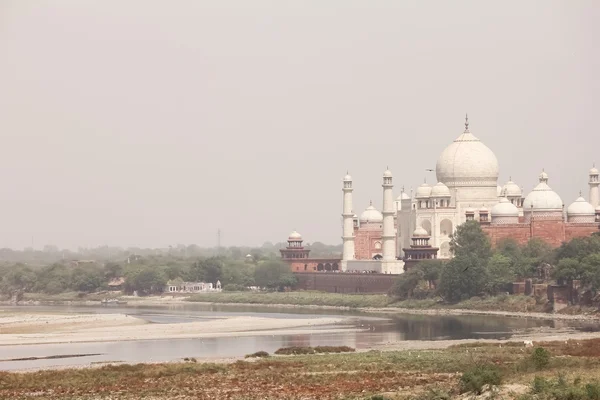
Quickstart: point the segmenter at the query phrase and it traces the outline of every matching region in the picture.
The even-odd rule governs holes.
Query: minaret
[[[382,251],[383,255],[383,261],[394,261],[396,254],[394,227],[394,216],[395,212],[394,209],[393,194],[392,173],[387,169],[383,175],[383,212],[382,210],[383,218]]]
[[[600,183],[599,176],[599,171],[594,164],[592,169],[590,169],[589,174],[589,189],[590,187],[589,196],[589,203],[595,208],[600,205],[600,191],[599,187]]]
[[[343,180],[343,211],[342,215],[343,219],[343,248],[342,261],[355,260],[354,235],[354,227],[353,218],[354,214],[352,210],[352,194],[353,190],[352,185],[352,179],[348,173]]]

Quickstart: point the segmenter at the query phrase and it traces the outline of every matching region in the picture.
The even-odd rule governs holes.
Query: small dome
[[[396,199],[396,201],[409,200],[410,200],[410,196],[404,192],[402,192]]]
[[[446,185],[441,182],[438,182],[437,184],[433,186],[430,196],[433,197],[449,197],[451,196],[450,191]]]
[[[390,170],[388,169],[383,173],[383,177],[392,177],[392,174]]]
[[[423,183],[417,188],[416,193],[416,198],[429,198],[431,194],[432,190],[432,186],[426,183]]]
[[[351,182],[352,180],[352,178],[348,173],[343,179],[344,182]]]
[[[484,206],[479,209],[479,213],[487,213],[490,211]]]
[[[589,203],[581,196],[574,201],[567,209],[567,216],[580,215],[594,215],[595,213],[594,207]]]
[[[492,207],[491,212],[491,217],[519,217],[519,211],[517,207],[509,201],[506,197],[502,197],[498,203]]]
[[[418,227],[417,227],[413,233],[413,236],[420,237],[425,237],[429,236],[428,232],[422,227],[420,226]]]
[[[353,216],[354,219],[357,219],[358,217],[357,213],[356,215],[355,213]]]
[[[468,213],[474,213],[475,211],[473,208],[469,207],[467,208],[466,208],[465,212]]]
[[[539,177],[540,183],[528,194],[523,203],[523,207],[524,211],[528,211],[532,209],[537,211],[541,210],[546,211],[562,211],[563,203],[559,195],[550,188],[547,183],[548,179],[548,173],[542,172]]]
[[[502,190],[502,196],[511,197],[520,197],[522,196],[522,192],[520,187],[515,183],[511,180],[509,180],[504,186]]]
[[[297,231],[292,231],[294,232],[291,232],[288,238],[289,240],[293,240],[297,241],[302,239],[301,233],[300,235]]]
[[[595,165],[590,169],[589,174],[592,175],[597,175],[599,174],[599,170],[595,167]]]
[[[361,222],[382,222],[383,220],[383,216],[381,212],[379,211],[371,204],[370,206],[366,208],[364,212],[361,214],[360,219]]]

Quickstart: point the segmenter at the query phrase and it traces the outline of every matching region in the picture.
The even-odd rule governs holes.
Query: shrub
[[[533,352],[530,357],[531,360],[536,370],[540,370],[546,368],[549,364],[551,355],[546,349],[541,347],[537,347]]]
[[[310,347],[306,347],[293,347],[281,348],[276,351],[275,350],[275,354],[282,355],[295,355],[306,354],[327,353],[331,353],[354,352],[356,349],[346,346],[322,346]]]
[[[499,368],[493,365],[485,364],[482,365],[478,365],[464,372],[460,380],[460,384],[461,392],[474,392],[477,394],[481,394],[486,385],[497,386],[501,384],[502,380],[502,376]]]
[[[240,284],[227,284],[223,286],[222,290],[225,291],[233,292],[238,291],[246,291],[249,289],[245,286]]]

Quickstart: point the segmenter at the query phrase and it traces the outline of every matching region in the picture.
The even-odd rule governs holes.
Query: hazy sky
[[[444,1],[254,0],[174,1],[124,0],[70,1],[0,0],[0,248],[48,244],[73,248],[79,245],[166,246],[179,243],[215,246],[219,227],[224,245],[259,245],[266,241],[282,241],[295,228],[310,242],[341,243],[341,179],[348,169],[354,178],[356,214],[362,212],[371,198],[381,208],[381,176],[387,165],[394,174],[395,191],[420,184],[426,174],[432,184],[436,174],[424,171],[434,167],[439,153],[462,132],[465,112],[469,112],[471,131],[492,149],[500,162],[501,185],[510,177],[529,192],[543,167],[550,176],[549,183],[568,206],[582,189],[587,199],[587,174],[594,161],[600,163],[599,74],[600,2],[594,0],[560,1]]]

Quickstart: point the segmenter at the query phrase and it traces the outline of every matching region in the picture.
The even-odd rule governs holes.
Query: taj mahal
[[[397,198],[393,193],[393,174],[388,168],[382,175],[383,209],[378,211],[371,203],[358,217],[353,208],[352,196],[354,190],[352,177],[348,174],[343,178],[342,190],[343,194],[342,227],[343,252],[339,265],[340,270],[346,272],[365,271],[392,274],[401,274],[415,263],[424,259],[451,259],[450,238],[457,226],[468,220],[478,221],[494,245],[506,238],[511,238],[524,245],[531,237],[538,237],[556,247],[574,237],[587,236],[599,230],[600,218],[599,170],[594,165],[589,171],[589,195],[587,200],[581,195],[566,208],[560,196],[549,186],[550,178],[544,170],[539,174],[537,186],[525,196],[521,187],[510,179],[502,187],[498,184],[499,164],[495,154],[470,131],[468,118],[466,116],[464,132],[445,148],[438,158],[435,171],[437,184],[424,183],[407,193],[403,189]],[[294,260],[288,259],[294,271],[319,270],[305,251]],[[302,250],[301,236],[293,231],[288,249],[293,252]]]

